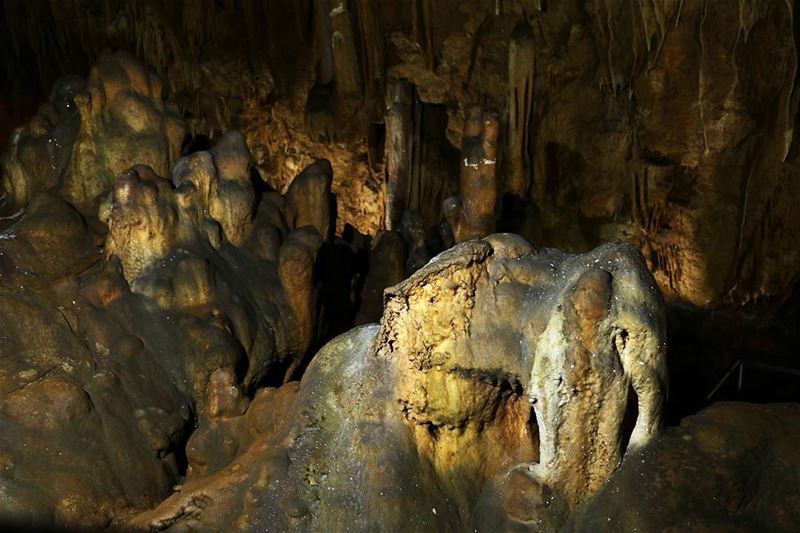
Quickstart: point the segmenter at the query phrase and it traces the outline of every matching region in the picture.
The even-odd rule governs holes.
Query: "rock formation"
[[[463,158],[459,180],[459,196],[445,200],[444,210],[446,218],[452,229],[456,242],[463,242],[470,239],[483,237],[493,232],[496,224],[496,209],[498,193],[497,160],[497,141],[499,124],[497,117],[484,114],[478,107],[471,109],[465,122],[461,153]]]
[[[331,160],[335,176],[332,190],[339,193],[339,233],[347,221],[366,235],[393,228],[402,215],[394,202],[393,181],[409,170],[407,188],[428,197],[439,188],[447,198],[457,192],[457,172],[439,174],[431,185],[428,171],[442,154],[459,147],[471,105],[498,115],[498,194],[514,197],[498,229],[520,231],[541,244],[582,252],[608,240],[623,239],[639,247],[665,295],[698,306],[787,298],[798,277],[796,222],[797,158],[793,127],[797,115],[795,13],[792,4],[743,0],[738,8],[723,2],[544,2],[540,0],[428,0],[344,1],[171,4],[148,0],[134,3],[116,2],[86,13],[74,4],[22,3],[6,10],[1,38],[13,72],[30,60],[44,73],[73,71],[96,60],[100,51],[109,46],[136,50],[162,75],[186,114],[190,131],[218,136],[232,128],[242,128],[260,171],[275,189],[284,192],[292,178],[319,156]],[[63,108],[60,96],[18,140],[20,153],[5,168],[21,176],[13,180],[16,196],[29,199],[27,174],[46,187],[84,163],[111,168],[94,178],[107,185],[132,163],[148,164],[166,176],[180,138],[170,110],[158,103],[129,114],[141,95],[159,93],[159,83],[128,70],[98,66],[85,88],[68,81],[54,92],[106,95],[75,106],[93,117],[79,134],[60,117],[80,114]],[[100,107],[143,140],[139,157],[93,163],[93,136],[88,125]],[[55,169],[26,170],[26,151],[52,151]],[[73,159],[46,144],[77,135],[82,139]],[[137,130],[134,116],[162,115],[163,132]],[[442,214],[438,197],[430,210],[420,208],[427,229],[438,224]],[[450,142],[420,143],[419,133],[435,132]],[[423,118],[425,107],[441,110],[444,121]],[[71,188],[77,196],[91,196],[95,190]]]
[[[799,438],[797,420],[800,414],[797,404],[780,404],[760,405],[740,403],[720,403],[682,421],[679,427],[669,428],[651,447],[631,454],[601,492],[572,518],[564,531],[653,531],[676,530],[711,531],[792,531],[800,518],[800,488],[795,474],[800,463],[796,444]]]
[[[179,155],[185,127],[175,104],[164,100],[162,80],[130,55],[119,53],[101,57],[85,81],[72,77],[61,80],[54,86],[49,102],[45,103],[31,122],[14,134],[3,158],[3,190],[15,206],[26,205],[37,192],[56,188],[64,198],[88,213],[95,209],[98,197],[107,190],[120,173],[135,164],[149,165],[162,174],[167,174]]]
[[[314,259],[331,226],[331,197],[316,193],[330,190],[331,176],[321,161],[295,187],[303,193],[286,197],[255,187],[251,155],[240,132],[228,132],[213,148],[180,157],[167,179],[149,165],[138,164],[121,172],[113,183],[105,178],[129,156],[164,167],[175,155],[167,144],[149,136],[166,128],[162,114],[138,112],[163,106],[156,92],[129,92],[118,77],[145,71],[124,55],[103,61],[90,79],[111,76],[104,93],[91,95],[98,114],[81,115],[75,144],[59,146],[74,159],[56,181],[42,181],[40,174],[8,173],[3,185],[33,197],[0,233],[0,359],[0,435],[2,519],[33,527],[104,528],[156,504],[168,495],[194,458],[185,443],[200,421],[242,414],[256,388],[288,381],[317,340],[320,309]],[[54,153],[31,151],[26,160],[28,170],[44,169]],[[91,203],[100,204],[97,215],[82,215],[70,202],[84,209]],[[95,152],[92,160],[74,158],[91,143]],[[14,161],[20,145],[11,144],[4,161]],[[131,114],[127,123],[115,115],[116,104]],[[130,148],[120,149],[122,130],[129,136]],[[129,81],[137,88],[149,75]],[[129,131],[136,125],[143,138]]]
[[[756,382],[755,401],[797,400],[800,293],[797,120],[798,15],[792,2],[586,2],[526,0],[221,0],[197,2],[86,0],[79,2],[7,2],[0,14],[0,52],[7,75],[0,84],[0,132],[13,131],[0,162],[0,529],[312,531],[795,531],[798,518],[797,404],[709,403],[721,396],[746,397],[742,383]]]
[[[663,308],[659,294],[638,253],[628,245],[614,244],[577,256],[535,248],[517,236],[498,234],[481,241],[469,241],[444,253],[408,279],[387,290],[385,308],[380,325],[363,326],[333,340],[316,355],[300,383],[261,391],[243,414],[233,414],[200,427],[188,444],[197,460],[180,490],[155,509],[136,517],[130,524],[140,529],[183,528],[255,530],[263,526],[283,530],[459,530],[502,515],[494,503],[509,484],[510,472],[518,472],[569,509],[598,492],[626,455],[647,445],[658,433],[666,388]],[[564,519],[541,512],[537,517],[554,528]],[[267,415],[270,401],[283,416]],[[232,450],[221,457],[215,450]],[[549,508],[549,499],[536,502]]]

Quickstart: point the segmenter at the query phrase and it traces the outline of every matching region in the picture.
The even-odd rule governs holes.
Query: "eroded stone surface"
[[[719,403],[683,420],[679,427],[669,428],[649,447],[627,456],[620,469],[602,490],[569,521],[567,531],[794,531],[800,518],[800,490],[797,474],[800,463],[800,428],[797,423],[800,407],[796,404],[759,405],[742,403]]]
[[[251,181],[249,152],[239,133],[232,132],[208,152],[197,152],[178,161],[169,180],[158,175],[150,166],[138,165],[122,173],[101,206],[100,217],[108,226],[106,237],[65,201],[49,193],[38,193],[15,223],[0,233],[0,417],[0,478],[1,520],[36,527],[104,528],[118,523],[164,499],[186,471],[207,472],[239,446],[194,431],[196,423],[213,428],[214,421],[243,415],[255,390],[266,382],[280,384],[289,379],[316,338],[319,310],[314,265],[323,238],[314,226],[290,227],[285,223],[284,198],[277,193],[256,194]],[[303,216],[319,221],[332,212],[323,199],[307,207]],[[214,441],[213,453],[192,443]]]
[[[210,457],[222,442],[228,451],[224,458],[203,459],[204,476],[199,469],[188,477],[180,492],[129,524],[138,527],[402,531],[403,530],[462,530],[476,521],[475,510],[481,505],[498,500],[485,494],[507,486],[496,481],[508,469],[523,469],[526,479],[535,481],[541,492],[552,493],[569,509],[600,489],[631,445],[643,446],[656,435],[665,394],[663,308],[657,289],[636,250],[622,244],[611,244],[577,257],[551,250],[538,250],[519,237],[504,234],[467,242],[438,256],[422,270],[387,291],[381,325],[364,325],[329,342],[313,360],[298,388],[286,386],[268,395],[280,394],[281,423],[252,437],[252,412],[200,428],[192,440],[197,457]],[[551,526],[561,524],[542,510],[536,511]],[[500,508],[489,503],[487,516],[501,516]],[[629,332],[621,348],[620,332]]]
[[[23,206],[33,198],[37,191],[53,190],[86,213],[93,213],[98,197],[103,194],[123,171],[136,164],[149,165],[162,175],[167,174],[179,155],[186,128],[175,104],[164,99],[162,80],[131,55],[122,52],[101,57],[91,71],[86,81],[73,77],[64,78],[54,86],[49,102],[43,105],[34,119],[14,133],[3,155],[2,165],[4,176],[2,191],[8,195],[12,205]]]

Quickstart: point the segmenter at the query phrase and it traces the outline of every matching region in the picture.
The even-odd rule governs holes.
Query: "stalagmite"
[[[293,395],[270,409],[287,415],[251,436],[258,394],[244,414],[230,418],[226,429],[212,419],[198,428],[198,457],[215,464],[214,439],[244,443],[241,449],[224,457],[224,469],[187,479],[182,490],[128,524],[144,531],[173,518],[201,529],[218,530],[227,523],[266,524],[278,530],[337,531],[343,523],[363,531],[552,531],[564,524],[551,510],[580,503],[607,480],[626,450],[654,440],[659,423],[665,389],[664,305],[638,251],[622,243],[611,243],[586,254],[572,255],[555,250],[540,250],[516,235],[496,234],[448,249],[410,277],[383,292],[384,310],[380,324],[360,327],[331,341],[314,358],[298,388],[290,385],[269,393]],[[189,519],[179,513],[199,497],[208,504]],[[385,257],[396,266],[402,242],[394,241]],[[532,505],[538,507],[530,522],[521,524],[518,517]]]
[[[484,112],[477,106],[469,110],[465,123],[462,144],[462,161],[459,182],[459,195],[445,200],[444,207],[445,215],[452,229],[457,242],[463,242],[470,239],[480,238],[493,232],[495,227],[495,210],[498,192],[496,166],[499,121],[496,115]]]
[[[122,531],[580,533],[797,530],[800,518],[800,217],[800,67],[800,1],[640,0],[4,0],[0,7],[0,257],[0,531]]]

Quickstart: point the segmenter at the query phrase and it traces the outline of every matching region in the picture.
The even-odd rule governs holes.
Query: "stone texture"
[[[99,196],[107,190],[121,172],[136,164],[145,164],[166,175],[179,155],[185,132],[184,124],[174,103],[164,100],[162,80],[132,56],[124,53],[102,56],[91,71],[86,81],[72,77],[63,79],[54,86],[50,99],[31,122],[16,131],[3,155],[3,192],[7,194],[13,205],[26,205],[38,191],[55,190],[68,201],[86,213],[93,213]]]
[[[244,414],[202,424],[189,443],[196,464],[179,492],[127,524],[138,529],[167,528],[257,530],[265,526],[282,530],[462,530],[478,519],[476,512],[488,504],[487,518],[503,516],[490,496],[511,482],[497,480],[508,468],[523,470],[525,477],[572,508],[600,489],[619,464],[625,452],[648,444],[657,434],[665,389],[662,304],[655,285],[634,248],[614,243],[587,254],[571,256],[552,250],[538,250],[517,236],[499,234],[482,241],[470,241],[445,252],[409,278],[386,291],[382,323],[359,327],[329,342],[311,362],[300,383],[259,392]],[[259,414],[269,396],[280,416]],[[619,337],[628,330],[624,349]],[[563,395],[557,404],[549,403],[555,395]],[[589,473],[591,484],[581,484]]]
[[[335,201],[331,191],[333,172],[330,162],[324,159],[320,159],[307,167],[292,181],[286,193],[286,217],[291,228],[300,228],[306,226],[314,227],[320,235],[327,239],[332,238],[335,227],[335,211],[330,210]]]
[[[446,218],[452,229],[456,242],[461,242],[471,239],[484,237],[494,232],[496,221],[496,211],[498,193],[497,158],[497,139],[499,131],[499,121],[497,117],[485,114],[477,107],[472,107],[465,121],[461,151],[462,158],[459,179],[459,195],[446,200],[443,208]]]
[[[425,169],[442,154],[460,146],[473,104],[498,115],[498,196],[507,194],[497,230],[517,232],[542,245],[582,252],[608,240],[623,239],[639,247],[665,295],[698,306],[788,298],[798,278],[797,197],[797,148],[793,129],[797,115],[795,9],[790,3],[743,0],[739,3],[662,0],[652,2],[505,0],[389,0],[381,2],[324,0],[317,2],[243,2],[223,8],[218,4],[115,3],[86,16],[77,5],[26,3],[8,9],[3,49],[28,51],[13,61],[29,58],[51,73],[60,62],[89,63],[107,46],[134,49],[161,72],[188,118],[192,131],[217,137],[232,127],[241,127],[265,180],[282,193],[303,168],[321,156],[330,160],[334,170],[333,191],[339,193],[338,232],[348,223],[371,235],[400,221],[398,179],[431,205],[409,205],[424,214],[426,229],[440,223],[442,199],[457,192],[458,172],[435,173],[436,187],[428,187]],[[36,181],[49,188],[80,161],[95,165],[91,150],[106,130],[112,145],[116,126],[99,122],[88,106],[77,104],[100,130],[75,134],[75,113],[63,109],[59,95],[29,133],[23,133],[7,171],[23,177],[33,152],[39,161]],[[114,121],[136,126],[121,104],[141,98],[139,115],[170,126],[169,112],[161,115],[155,82],[124,65],[125,75],[106,65],[93,75],[95,92],[120,95],[119,106],[105,99]],[[105,185],[134,162],[149,164],[162,176],[168,172],[166,149],[150,162],[155,145],[173,148],[172,126],[160,137],[136,130],[135,136],[149,140],[136,161],[98,163]],[[45,139],[61,144],[78,134],[81,157],[70,162]],[[435,129],[450,141],[425,148],[417,132]],[[422,106],[439,106],[447,117],[443,126],[420,115]],[[30,198],[28,178],[14,178],[15,194]],[[42,31],[59,35],[59,39],[43,39],[27,21],[42,21]],[[55,95],[84,91],[77,86],[58,89]],[[395,98],[398,86],[411,99]]]
[[[256,387],[288,381],[318,337],[319,309],[314,264],[323,238],[312,225],[294,229],[286,224],[284,197],[271,191],[257,196],[251,182],[251,156],[239,132],[231,132],[207,152],[196,152],[178,161],[170,179],[162,178],[149,166],[136,165],[117,178],[100,207],[100,218],[107,226],[107,234],[97,220],[89,222],[63,199],[46,192],[37,193],[15,222],[0,233],[0,427],[0,501],[0,521],[22,527],[103,528],[116,525],[167,497],[189,467],[202,471],[214,462],[192,452],[186,441],[203,442],[203,433],[194,433],[195,424],[243,415]],[[333,211],[320,197],[303,212],[310,220],[322,220]],[[218,460],[226,454],[224,446],[210,455]]]
[[[0,22],[0,55],[65,64],[78,41],[83,62],[107,47],[127,46],[164,74],[166,85],[130,55],[103,55],[86,81],[71,76],[58,82],[37,115],[13,135],[0,164],[0,516],[31,527],[257,530],[264,528],[330,530],[793,530],[796,523],[796,406],[717,405],[659,436],[666,385],[664,317],[658,287],[679,310],[749,303],[717,315],[696,309],[676,319],[694,350],[672,349],[670,367],[682,368],[676,394],[695,396],[732,358],[728,336],[749,351],[754,340],[741,331],[767,304],[789,298],[798,278],[797,195],[797,27],[792,3],[743,0],[739,2],[471,0],[361,2],[145,2],[15,3]],[[375,235],[368,272],[353,238],[325,242],[350,225]],[[326,344],[298,383],[292,382],[326,335],[382,316],[381,324],[352,331]],[[513,230],[537,244],[582,252],[617,238],[636,246],[614,244],[573,256],[491,232]],[[197,135],[180,155],[185,126],[165,90],[180,104],[190,128],[217,141],[212,149]],[[428,258],[457,241],[465,243],[426,266]],[[777,323],[759,342],[776,344]],[[791,362],[797,350],[781,345]]]
[[[799,438],[797,422],[800,412],[798,404],[771,404],[719,403],[683,420],[679,427],[670,428],[648,447],[627,456],[620,469],[598,495],[574,516],[564,531],[794,531],[800,518],[800,500],[797,474],[800,464],[797,443]]]

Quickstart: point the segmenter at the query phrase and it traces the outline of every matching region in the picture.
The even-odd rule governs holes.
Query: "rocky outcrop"
[[[56,192],[85,213],[92,214],[101,195],[106,192],[120,173],[136,164],[146,164],[161,174],[167,174],[179,155],[185,132],[184,123],[174,103],[164,100],[162,80],[132,56],[123,53],[101,56],[85,81],[74,77],[65,78],[54,85],[50,99],[30,122],[14,133],[2,157],[3,191],[13,205],[22,206],[28,203],[37,192],[50,190]]]
[[[791,3],[745,0],[734,6],[724,2],[544,2],[540,0],[471,0],[352,2],[321,0],[312,6],[305,2],[218,4],[117,3],[87,15],[73,4],[21,4],[7,10],[1,49],[18,51],[10,62],[38,61],[43,73],[95,61],[97,52],[109,46],[136,50],[167,79],[194,132],[216,136],[236,126],[243,130],[260,169],[274,188],[284,192],[293,177],[320,156],[330,160],[336,175],[332,189],[339,193],[339,232],[346,221],[365,234],[394,228],[406,208],[420,209],[429,228],[442,216],[441,200],[457,192],[458,170],[432,171],[441,155],[457,152],[472,105],[498,115],[498,195],[509,194],[498,230],[521,232],[538,243],[581,252],[616,238],[639,247],[665,295],[699,306],[787,297],[798,278],[797,206],[797,149],[793,130],[798,106],[795,11]],[[132,163],[146,163],[166,176],[167,147],[173,148],[175,124],[157,98],[158,86],[123,63],[123,68],[99,67],[88,90],[106,96],[78,105],[91,128],[75,134],[75,111],[64,110],[57,96],[31,132],[20,134],[15,174],[36,175],[43,188],[58,182],[64,167],[98,167],[98,180],[108,184]],[[96,161],[92,146],[114,142],[120,130],[149,141],[138,157],[122,161]],[[48,145],[77,135],[80,139],[71,164]],[[33,150],[57,169],[25,170]],[[167,128],[140,131],[134,117],[151,117]],[[15,179],[15,194],[27,198],[28,177]],[[71,195],[91,197],[93,188],[71,184]],[[101,124],[95,113],[98,105],[116,118]],[[443,122],[425,115],[433,106],[443,111]],[[442,140],[420,142],[426,131],[438,133]],[[76,86],[57,89],[62,95],[85,90]]]
[[[706,388],[741,353],[775,352],[790,363],[795,356],[793,309],[753,337],[747,331],[771,320],[760,305],[789,297],[799,275],[797,109],[797,28],[794,5],[780,2],[569,2],[460,0],[265,2],[9,2],[0,21],[0,52],[11,65],[39,58],[43,78],[54,60],[62,73],[78,45],[81,66],[110,45],[134,50],[168,80],[164,83],[128,54],[103,55],[87,79],[61,78],[34,119],[14,133],[0,160],[0,526],[228,530],[712,530],[795,530],[796,406],[715,405],[662,432],[667,377],[662,291],[671,302],[671,347],[672,415],[694,412]],[[375,320],[328,342],[329,336]]]
[[[796,444],[800,438],[797,422],[800,411],[798,404],[780,404],[760,405],[740,403],[720,403],[682,421],[679,427],[670,428],[649,447],[627,456],[620,469],[600,492],[571,519],[566,531],[794,531],[800,517],[800,490],[796,474],[800,461]]]
[[[87,528],[110,527],[163,500],[191,466],[201,472],[208,460],[192,452],[186,440],[203,441],[202,433],[194,435],[195,424],[243,414],[256,388],[288,381],[317,339],[320,313],[314,264],[323,239],[315,227],[298,221],[323,221],[333,212],[329,198],[318,197],[288,226],[286,201],[279,193],[255,191],[251,179],[251,156],[240,133],[231,132],[207,152],[196,152],[179,160],[169,178],[160,177],[150,166],[138,165],[122,173],[102,202],[99,219],[107,225],[106,234],[96,220],[89,222],[67,202],[47,192],[37,193],[16,221],[0,234],[0,356],[3,362],[0,378],[0,469],[1,521],[19,526]]]
[[[180,490],[152,511],[136,517],[129,525],[142,529],[183,528],[255,530],[263,525],[282,530],[460,530],[479,521],[478,511],[500,517],[497,493],[508,485],[506,470],[518,471],[570,510],[600,489],[628,451],[647,445],[657,434],[665,391],[663,310],[659,295],[637,252],[627,245],[612,244],[585,255],[572,256],[550,250],[538,250],[517,236],[496,234],[483,241],[470,241],[440,255],[420,271],[386,292],[382,323],[360,327],[331,341],[316,355],[300,383],[260,392],[245,412],[202,425],[189,444],[196,463]],[[277,419],[261,414],[269,398],[284,415]],[[562,518],[541,513],[538,518],[555,527]]]

